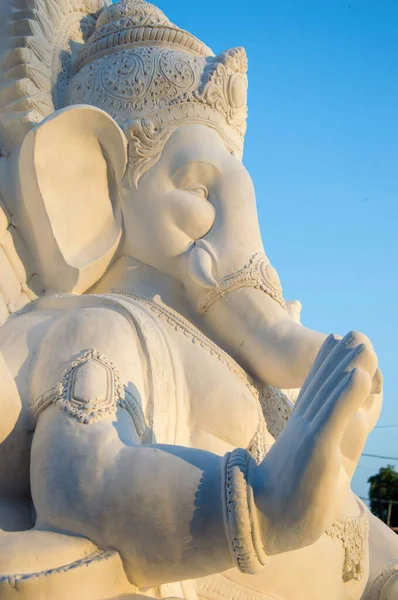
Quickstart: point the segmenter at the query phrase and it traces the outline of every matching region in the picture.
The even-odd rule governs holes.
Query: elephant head
[[[159,9],[142,0],[128,0],[107,6],[97,18],[96,29],[78,56],[66,94],[67,107],[52,114],[27,134],[19,150],[7,163],[18,173],[5,179],[15,181],[12,222],[23,231],[35,266],[47,292],[84,293],[97,283],[121,254],[127,255],[177,281],[185,302],[200,327],[259,380],[284,388],[300,387],[325,336],[302,327],[292,315],[283,298],[278,275],[266,258],[259,228],[253,184],[241,161],[247,114],[247,56],[242,48],[229,49],[217,56],[199,40],[169,21]]]
[[[216,128],[200,123],[188,123],[156,132],[146,121],[130,123],[124,133],[112,118],[99,108],[78,104],[62,110],[45,120],[26,136],[19,155],[21,200],[20,220],[24,220],[29,243],[47,290],[82,293],[99,280],[114,259],[123,254],[170,276],[181,283],[185,298],[196,314],[196,323],[260,380],[282,387],[300,387],[324,336],[299,325],[284,301],[278,276],[265,255],[258,220],[254,188],[250,175]],[[146,154],[135,145],[138,138],[143,142],[144,130],[152,158],[143,169],[136,157]],[[151,134],[156,143],[149,144]]]
[[[20,153],[20,176],[25,218],[48,289],[83,292],[102,276],[112,260],[123,253],[179,281],[184,296],[195,312],[197,324],[261,381],[287,388],[301,385],[325,336],[308,330],[293,319],[283,298],[278,276],[265,256],[258,221],[253,184],[241,161],[246,124],[247,60],[243,48],[235,48],[216,56],[201,42],[169,21],[159,9],[143,1],[128,0],[105,9],[98,18],[96,29],[80,55],[66,95],[70,108],[59,111],[27,135]]]
[[[220,135],[212,128],[199,123],[177,127],[164,144],[156,162],[141,175],[137,183],[131,173],[127,173],[123,181],[121,194],[125,231],[123,253],[175,278],[181,282],[186,296],[196,314],[196,321],[203,330],[260,380],[282,387],[299,387],[307,373],[324,335],[311,331],[300,325],[284,301],[278,275],[266,257],[259,227],[254,187],[250,175],[240,161],[229,151]],[[300,345],[300,358],[295,356]]]

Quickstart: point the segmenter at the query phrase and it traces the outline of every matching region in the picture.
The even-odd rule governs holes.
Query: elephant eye
[[[187,191],[196,195],[203,198],[207,199],[208,197],[208,191],[206,187],[202,185],[196,185],[185,189],[184,191]]]

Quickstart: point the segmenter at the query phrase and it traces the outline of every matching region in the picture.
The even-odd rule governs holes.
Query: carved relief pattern
[[[117,404],[123,397],[123,386],[120,380],[120,374],[114,365],[101,353],[92,348],[83,353],[67,367],[62,377],[58,392],[53,402],[71,416],[75,418],[81,423],[90,424],[98,420],[105,415],[114,415],[116,412]],[[89,361],[93,361],[101,366],[106,371],[106,389],[102,398],[79,398],[75,396],[75,381],[78,370]]]
[[[131,392],[121,382],[120,373],[116,367],[103,353],[91,348],[81,353],[65,370],[59,383],[55,385],[37,398],[30,407],[31,419],[30,430],[34,430],[39,415],[52,404],[56,404],[64,411],[84,424],[90,424],[107,415],[114,415],[118,406],[126,410],[131,418],[138,436],[142,437],[146,431],[147,427],[141,407]],[[90,361],[99,364],[104,370],[106,374],[106,388],[102,398],[82,398],[75,395],[75,382],[77,370]]]
[[[246,102],[247,80],[246,75],[247,61],[243,48],[230,50],[217,57],[201,57],[174,50],[148,46],[143,46],[130,49],[124,49],[97,59],[83,67],[71,81],[68,90],[68,104],[88,103],[107,111],[123,128],[128,130],[130,120],[144,118],[153,122],[155,130],[189,121],[205,123],[215,127],[237,154],[242,154],[247,112]]]
[[[192,54],[203,56],[211,56],[212,52],[207,46],[188,32],[171,23],[160,9],[144,1],[131,0],[111,6],[103,12],[98,20],[96,30],[83,50],[78,61],[79,68],[91,60],[93,56],[101,55],[109,49],[130,45],[144,45],[150,43],[154,45],[160,42],[164,45],[172,45]]]
[[[130,416],[133,422],[136,432],[141,439],[147,429],[144,415],[141,408],[136,399],[130,392],[127,387],[124,387],[124,397],[118,401],[118,406],[126,410]]]
[[[149,103],[154,111],[163,109],[171,103],[177,102],[179,97],[191,89],[198,82],[198,70],[195,65],[201,59],[185,56],[181,53],[167,51],[154,48],[141,48],[134,51],[127,51],[123,54],[114,58],[110,64],[107,60],[100,71],[102,86],[106,93],[119,100],[125,101],[127,95],[129,103],[135,111],[143,111]]]
[[[246,129],[246,124],[247,110],[246,106],[247,98],[247,83],[246,72],[248,67],[246,54],[243,48],[235,48],[225,52],[218,57],[215,62],[209,59],[204,75],[204,79],[206,83],[201,89],[194,92],[193,95],[196,100],[207,104],[223,114],[228,124],[234,126],[243,137]]]
[[[363,578],[365,571],[365,564],[368,548],[368,541],[369,525],[368,518],[363,505],[358,499],[357,501],[361,512],[359,517],[355,518],[349,517],[345,515],[340,515],[339,517],[326,532],[329,537],[340,540],[344,548],[345,554],[343,570],[343,581],[346,582],[353,580],[359,580]]]
[[[0,91],[0,102],[3,112],[12,114],[13,119],[2,119],[2,140],[0,145],[6,149],[21,141],[28,130],[58,108],[63,107],[63,98],[71,71],[72,64],[78,50],[94,30],[97,15],[102,8],[110,3],[110,0],[21,0],[18,5],[18,10],[13,11],[7,41],[8,52],[3,58],[2,80],[5,82]],[[24,85],[13,85],[13,68],[17,63],[25,73]],[[20,69],[16,78],[21,80]]]
[[[274,441],[269,435],[270,431],[266,420],[263,413],[261,405],[259,408],[259,423],[252,441],[249,446],[248,450],[258,465],[260,464],[265,457],[267,453],[271,448]]]
[[[205,314],[215,302],[227,294],[243,287],[253,287],[264,292],[285,308],[285,302],[283,298],[281,284],[277,273],[265,255],[257,252],[243,268],[232,274],[225,277],[219,281],[216,289],[207,290],[200,300],[199,309],[202,314]]]
[[[95,18],[91,15],[87,15],[79,11],[72,14],[67,17],[61,27],[55,40],[54,47],[51,70],[51,84],[53,104],[56,110],[63,107],[64,103],[64,98],[71,74],[73,60],[76,56],[78,48],[83,46],[94,30],[96,22]]]
[[[0,326],[13,314],[16,313],[32,300],[34,300],[43,290],[39,277],[34,271],[31,264],[32,261],[20,236],[20,232],[11,224],[9,214],[0,202]]]
[[[84,76],[77,76],[75,80],[71,82],[70,95],[74,103],[95,101],[118,110],[128,110],[131,115],[135,112],[142,112],[149,113],[160,110],[169,105],[184,100],[183,95],[195,85],[198,85],[201,71],[204,65],[204,59],[173,51],[150,47],[141,47],[133,50],[123,50],[111,56],[96,60],[84,69]]]
[[[36,580],[39,578],[49,577],[58,573],[67,573],[82,568],[84,569],[93,563],[104,562],[118,554],[115,550],[103,550],[99,548],[86,556],[85,557],[65,565],[47,570],[28,573],[0,576],[0,586],[7,584],[18,589],[18,582],[22,581],[28,581],[29,579]]]
[[[100,30],[108,24],[112,24],[116,29],[120,27],[145,25],[146,26],[152,25],[156,26],[163,25],[173,25],[162,11],[158,7],[149,4],[143,0],[128,0],[110,6],[105,10],[98,20],[97,26]]]
[[[261,571],[268,558],[264,550],[259,531],[253,518],[255,513],[250,497],[249,488],[247,482],[247,476],[251,458],[249,453],[243,449],[237,448],[225,456],[224,487],[225,491],[224,504],[224,511],[226,523],[226,531],[232,553],[239,570],[245,573],[253,574]]]
[[[279,389],[268,386],[262,386],[260,392],[259,399],[267,427],[268,430],[275,439],[280,435],[292,411],[292,404],[283,392]]]
[[[222,575],[219,574],[201,579],[197,581],[198,600],[275,600],[275,597],[271,598],[271,596],[254,591],[247,587],[241,585],[234,581],[233,581]]]
[[[138,119],[129,123],[125,131],[128,141],[128,155],[129,159],[127,168],[129,180],[131,186],[137,186],[140,177],[143,173],[157,162],[164,145],[174,130],[170,127],[156,128],[153,122],[146,119]]]

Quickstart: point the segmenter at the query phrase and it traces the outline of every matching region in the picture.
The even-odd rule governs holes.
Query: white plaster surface
[[[368,511],[350,490],[350,482],[367,437],[377,421],[381,407],[382,381],[372,344],[363,334],[350,332],[343,339],[313,331],[300,324],[300,302],[285,301],[279,277],[266,256],[259,229],[253,184],[241,161],[246,120],[247,60],[241,47],[215,56],[207,46],[169,21],[160,10],[141,0],[112,4],[103,0],[21,0],[16,8],[7,0],[0,7],[9,20],[1,19],[0,156],[0,600],[89,600],[132,599],[235,600],[397,600],[398,538]]]

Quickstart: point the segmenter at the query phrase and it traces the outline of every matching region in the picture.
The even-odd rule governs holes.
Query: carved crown
[[[242,155],[247,113],[247,60],[244,48],[234,48],[215,57],[211,50],[189,33],[172,24],[158,8],[142,0],[128,0],[105,8],[97,20],[96,29],[79,56],[75,75],[69,84],[67,100],[69,104],[84,103],[94,105],[108,112],[123,128],[127,129],[132,120],[143,119],[151,122],[156,130],[188,123],[203,123],[216,129],[223,138],[229,150],[238,156]]]
[[[103,55],[117,48],[148,43],[157,45],[161,44],[202,56],[209,56],[213,55],[211,50],[191,34],[181,29],[169,21],[162,11],[153,5],[143,0],[128,0],[112,5],[103,11],[98,19],[96,30],[81,53],[78,62],[79,68],[95,57]]]

